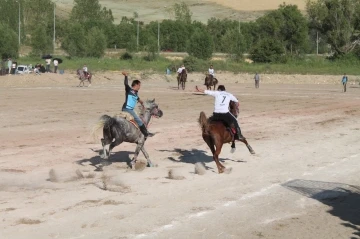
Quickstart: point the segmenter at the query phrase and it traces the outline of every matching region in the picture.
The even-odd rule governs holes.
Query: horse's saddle
[[[117,117],[123,118],[130,122],[131,123],[136,127],[139,128],[139,127],[135,120],[134,119],[134,118],[130,113],[122,111],[123,112],[117,113],[118,114],[114,115],[114,118],[119,118]]]

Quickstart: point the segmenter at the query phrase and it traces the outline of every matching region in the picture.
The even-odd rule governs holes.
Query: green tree
[[[309,0],[306,7],[310,22],[310,27],[318,31],[323,35],[326,36],[327,42],[331,47],[337,56],[352,52],[360,43],[360,1],[356,0],[321,0],[315,1]]]
[[[86,55],[86,36],[85,31],[82,25],[78,23],[73,23],[75,24],[70,24],[67,28],[67,33],[62,42],[62,48],[71,56],[75,56],[82,57]]]
[[[52,52],[53,50],[53,45],[51,37],[50,37],[46,34],[46,30],[45,27],[44,27],[39,24],[33,31],[33,33],[31,39],[31,44],[32,50],[31,54],[34,55],[39,56],[43,54],[47,54]]]
[[[283,47],[281,43],[275,39],[270,38],[266,38],[261,40],[251,49],[250,53],[251,59],[255,62],[268,63],[273,62],[277,62],[281,61],[284,51]]]
[[[107,43],[107,40],[105,35],[99,28],[95,27],[95,28],[90,29],[88,33],[86,38],[87,42],[86,43],[85,55],[88,57],[95,57],[99,58],[103,56],[104,55]]]
[[[223,46],[227,46],[224,50],[225,53],[229,54],[230,57],[236,60],[241,60],[244,52],[245,52],[245,42],[243,37],[242,34],[240,34],[238,30],[230,30],[232,31],[227,31],[223,37],[221,39]]]
[[[307,51],[308,47],[308,28],[306,19],[301,13],[297,6],[293,5],[288,5],[284,4],[280,5],[279,9],[272,11],[266,15],[256,20],[257,25],[258,23],[257,29],[255,33],[256,35],[255,39],[259,40],[267,38],[275,39],[280,42],[288,52],[295,53],[301,53]]]
[[[182,3],[175,3],[173,7],[174,14],[175,16],[175,20],[177,20],[187,24],[191,24],[192,13],[189,7],[185,2],[180,2]]]
[[[213,45],[211,37],[209,33],[205,31],[198,31],[193,34],[190,39],[187,51],[190,56],[193,56],[197,58],[206,60],[210,58],[212,56],[213,50]]]
[[[17,57],[19,48],[18,43],[18,35],[6,24],[4,24],[0,23],[0,55],[1,59],[5,59],[9,57]]]
[[[99,0],[74,0],[74,6],[71,12],[70,17],[73,21],[76,21],[82,23],[89,21],[107,20],[107,21],[111,22],[115,21],[114,20],[111,9],[107,10],[106,7],[102,7],[99,2]]]

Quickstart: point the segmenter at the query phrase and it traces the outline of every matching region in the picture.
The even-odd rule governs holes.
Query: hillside
[[[182,0],[189,5],[193,14],[193,20],[205,22],[211,17],[222,18],[239,19],[242,21],[249,21],[254,20],[265,13],[266,11],[279,8],[277,7],[285,1],[281,0],[212,0]],[[147,22],[171,18],[173,17],[169,11],[170,7],[180,1],[170,0],[159,0],[155,1],[139,0],[101,0],[100,3],[105,7],[112,9],[115,20],[115,24],[119,22],[122,16],[132,17],[134,12],[137,12],[141,21]],[[57,0],[57,14],[65,17],[71,10],[73,0]],[[285,2],[288,4],[297,4],[301,10],[305,10],[305,0],[290,0]]]

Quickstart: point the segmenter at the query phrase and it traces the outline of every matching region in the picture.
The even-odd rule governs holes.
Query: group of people
[[[47,58],[49,59],[45,59],[45,63],[46,67],[45,72],[49,73],[50,71],[51,73],[51,61],[52,63],[53,61],[54,69],[54,73],[57,73],[59,63],[57,59],[55,59],[52,61],[51,58]]]

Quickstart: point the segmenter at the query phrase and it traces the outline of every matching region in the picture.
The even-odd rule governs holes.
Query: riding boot
[[[240,127],[238,127],[236,128],[238,140],[242,140],[246,138],[242,135]]]
[[[139,127],[141,132],[142,132],[145,137],[146,140],[148,137],[152,137],[154,135],[151,133],[149,133],[145,125],[142,125]]]

